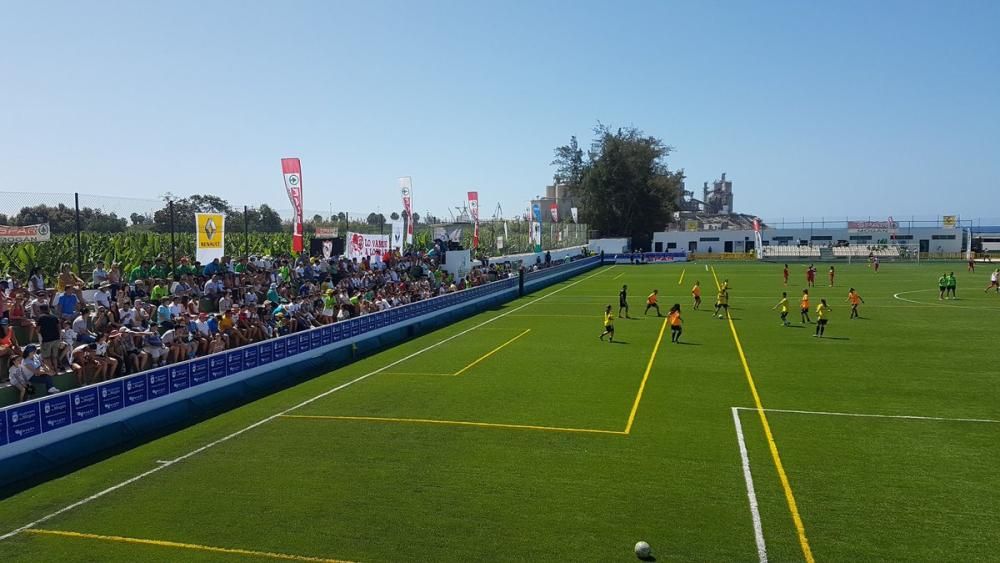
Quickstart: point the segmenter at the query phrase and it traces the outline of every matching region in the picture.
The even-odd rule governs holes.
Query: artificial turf
[[[759,559],[731,408],[738,406],[769,560],[794,561],[806,558],[728,320],[713,319],[714,277],[705,264],[606,266],[165,437],[9,497],[0,504],[0,535],[342,384],[378,370],[384,370],[173,465],[37,525],[38,529],[91,535],[73,536],[25,532],[0,542],[2,561],[181,561],[274,560],[258,552],[351,561],[630,560],[635,541],[648,540],[658,561],[753,561]],[[934,286],[942,267],[958,270],[958,265],[885,263],[878,275],[863,265],[838,266],[837,287],[829,288],[821,275],[811,301],[826,297],[833,308],[825,339],[812,338],[814,325],[783,327],[771,307],[788,290],[794,320],[804,278],[795,264],[790,287],[782,287],[780,264],[713,263],[714,271],[731,285],[731,316],[803,524],[809,551],[818,561],[969,561],[994,559],[1000,548],[996,528],[1000,511],[1000,422],[997,367],[996,324],[1000,295],[982,293],[987,274],[958,271],[958,300],[939,302]],[[641,315],[646,293],[659,288],[662,311],[678,301],[684,317],[683,345],[672,344],[667,330],[650,365],[664,319]],[[616,304],[621,284],[630,285],[633,320],[616,320],[616,345],[599,341],[603,306]],[[860,320],[848,320],[847,286],[855,286],[866,300]],[[702,311],[691,311],[689,289],[696,279],[705,287]],[[918,416],[972,421],[847,416],[843,414]],[[168,542],[172,544],[133,543],[123,538]]]

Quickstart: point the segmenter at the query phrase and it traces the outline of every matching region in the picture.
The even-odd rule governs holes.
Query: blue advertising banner
[[[299,353],[307,351],[311,348],[311,332],[315,331],[307,331],[299,334],[298,343]]]
[[[319,332],[321,336],[321,345],[326,345],[332,343],[333,337],[333,333],[334,327],[331,325],[327,325],[322,328]]]
[[[286,346],[285,341],[282,337],[278,339],[273,341],[273,356],[274,362],[285,358],[286,354]]]
[[[310,348],[319,348],[322,344],[322,336],[323,328],[310,331]]]
[[[118,410],[124,407],[124,384],[123,380],[119,379],[110,381],[99,386],[100,404],[100,414],[104,414]]]
[[[350,331],[351,336],[357,336],[361,334],[361,328],[360,319],[353,319],[347,323],[350,325]]]
[[[286,351],[286,357],[290,357],[297,354],[299,351],[299,340],[298,335],[294,334],[280,339],[285,341]]]
[[[126,406],[137,404],[147,400],[147,379],[146,374],[139,374],[125,380],[125,400]]]
[[[97,387],[90,387],[71,392],[71,402],[72,422],[75,423],[95,417],[99,414],[99,395]]]
[[[273,343],[270,341],[266,341],[258,345],[258,359],[259,365],[264,365],[270,363],[273,358]]]
[[[7,443],[7,416],[5,412],[0,412],[0,445],[3,445]]]
[[[41,423],[39,413],[39,403],[32,403],[11,408],[6,411],[6,420],[8,441],[12,443],[41,433]]]
[[[190,365],[186,363],[169,367],[170,387],[170,392],[174,392],[188,388],[190,385]]]
[[[342,340],[344,337],[343,333],[343,329],[345,325],[343,322],[336,322],[331,328],[331,334],[332,342],[336,342]]]
[[[48,398],[41,401],[41,423],[43,432],[55,429],[67,425],[71,423],[70,404],[70,399],[69,395],[56,395],[58,396]]]
[[[169,377],[166,369],[159,369],[147,373],[147,396],[149,400],[169,394]]]
[[[227,375],[233,375],[243,370],[243,356],[242,351],[232,351],[227,353],[226,352],[227,362]]]
[[[225,354],[217,354],[215,355],[209,356],[209,369],[210,379],[213,380],[225,377],[227,373],[227,362]]]
[[[203,358],[194,361],[190,363],[190,386],[193,387],[207,382],[210,380],[209,359]]]
[[[251,345],[243,349],[243,369],[251,369],[257,367],[258,364],[259,350],[258,346]]]

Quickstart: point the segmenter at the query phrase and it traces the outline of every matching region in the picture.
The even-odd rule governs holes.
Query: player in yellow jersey
[[[780,317],[783,325],[787,327],[791,323],[787,320],[788,312],[788,303],[787,292],[783,292],[780,301],[771,309],[774,310],[780,307],[781,311]]]
[[[808,289],[804,289],[803,292],[800,303],[800,308],[801,320],[802,324],[812,323],[809,316],[810,308],[810,303]]]
[[[700,281],[697,281],[691,291],[694,301],[693,310],[699,310],[701,303],[701,292]]]
[[[602,342],[605,335],[609,335],[609,342],[613,342],[614,330],[613,324],[614,318],[611,305],[608,304],[604,313],[604,332],[600,336]]]
[[[681,308],[680,304],[674,304],[671,308],[668,314],[668,321],[671,327],[671,341],[678,344],[682,333],[682,327]]]
[[[729,303],[728,304],[729,297],[728,290],[725,284],[718,291],[715,311],[713,315],[718,317],[720,319],[724,319],[728,313]],[[719,310],[723,311],[721,314]]]
[[[823,337],[828,320],[828,315],[831,310],[825,299],[821,299],[820,304],[816,307],[817,323],[815,337]]]
[[[651,308],[655,309],[658,317],[662,316],[657,302],[658,296],[658,289],[654,289],[652,293],[647,297],[647,303],[644,315],[645,316]]]

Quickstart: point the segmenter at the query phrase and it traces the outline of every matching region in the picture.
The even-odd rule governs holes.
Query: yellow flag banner
[[[196,260],[203,264],[207,264],[216,258],[221,258],[224,254],[225,215],[216,213],[196,213],[196,238],[197,242],[196,253]]]

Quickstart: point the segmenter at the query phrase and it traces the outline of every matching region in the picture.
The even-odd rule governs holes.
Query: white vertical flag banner
[[[578,208],[574,207],[572,207],[570,211],[571,211],[571,214],[573,223],[578,223]]]
[[[406,244],[413,244],[413,224],[412,211],[413,207],[412,202],[412,177],[401,177],[399,180],[399,185],[402,198],[406,221]]]
[[[392,232],[390,240],[390,248],[394,250],[402,248],[405,235],[405,227],[403,219],[391,222]]]
[[[479,243],[479,207],[478,192],[474,191],[470,191],[467,193],[468,199],[468,203],[470,215],[474,225],[473,242],[473,249],[478,249]]]

